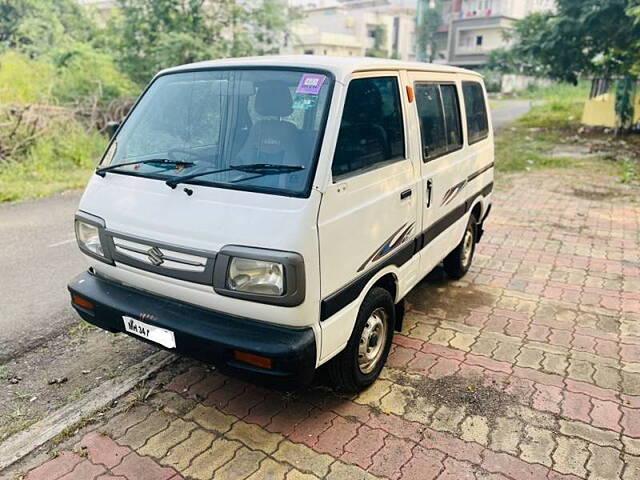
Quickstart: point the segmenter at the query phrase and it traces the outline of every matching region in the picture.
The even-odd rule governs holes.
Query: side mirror
[[[120,122],[112,121],[111,121],[106,124],[105,130],[109,136],[110,140],[114,136],[120,126]]]

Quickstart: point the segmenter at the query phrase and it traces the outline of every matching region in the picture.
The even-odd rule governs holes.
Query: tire
[[[338,390],[351,393],[359,392],[372,384],[378,377],[386,361],[391,345],[394,332],[395,316],[395,310],[391,294],[383,288],[375,287],[366,296],[360,308],[352,334],[344,350],[329,362],[327,371],[332,384]],[[368,346],[366,347],[369,357],[360,354],[361,341],[365,342],[364,338],[369,338]],[[368,337],[363,336],[365,329],[368,329]],[[385,325],[383,333],[380,327],[381,323]]]
[[[467,273],[472,263],[475,251],[477,228],[477,221],[474,215],[470,215],[470,217],[462,239],[459,245],[444,259],[443,263],[444,269],[448,276],[454,279],[460,279]]]

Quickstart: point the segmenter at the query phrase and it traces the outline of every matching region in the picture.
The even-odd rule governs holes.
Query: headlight
[[[225,296],[262,303],[290,307],[300,305],[305,299],[305,273],[303,257],[299,253],[252,247],[226,245],[216,255],[213,276],[213,287],[216,293]]]
[[[281,263],[249,259],[236,257],[232,257],[229,266],[229,270],[227,282],[227,287],[234,291],[267,295],[274,295],[279,296],[284,294],[284,268]]]
[[[75,224],[76,239],[80,248],[85,251],[96,256],[105,257],[104,251],[100,239],[99,231],[98,227],[79,219],[76,219]]]

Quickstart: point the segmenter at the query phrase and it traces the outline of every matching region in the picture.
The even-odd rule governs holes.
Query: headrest
[[[380,92],[374,83],[369,79],[356,79],[351,82],[348,89],[343,116],[344,119],[351,123],[359,123],[372,121],[379,118],[382,113],[382,98]]]
[[[256,95],[255,102],[255,109],[258,114],[264,116],[288,117],[292,112],[292,104],[293,102],[290,91],[285,83],[278,81],[267,81],[259,84]]]

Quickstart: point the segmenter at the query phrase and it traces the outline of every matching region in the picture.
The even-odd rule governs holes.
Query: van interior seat
[[[360,82],[356,80],[350,85],[345,105],[333,165],[333,174],[337,175],[359,169],[366,165],[382,161],[391,157],[390,144],[385,128],[377,122],[384,121],[383,105],[381,93],[377,87],[368,82]]]
[[[265,118],[259,120],[251,126],[247,139],[240,151],[238,156],[242,163],[266,163],[296,165],[300,163],[301,156],[301,134],[295,124],[282,118],[291,116],[293,109],[293,101],[289,87],[282,81],[268,81],[260,84],[257,89],[254,106],[256,113]]]

